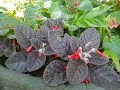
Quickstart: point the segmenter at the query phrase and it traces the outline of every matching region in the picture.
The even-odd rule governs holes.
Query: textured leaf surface
[[[120,79],[116,72],[110,67],[107,65],[102,65],[100,66],[96,66],[90,69],[89,68],[90,78],[90,82],[96,85],[104,88],[108,90],[119,90],[120,86]]]
[[[6,50],[4,55],[7,57],[10,57],[11,55],[16,53],[16,51],[15,47],[11,45],[9,49]]]
[[[29,41],[31,41],[31,45],[36,49],[37,49],[41,48],[43,43],[40,39],[34,38],[33,38]]]
[[[98,48],[100,44],[100,36],[98,32],[97,32],[95,28],[90,28],[86,29],[81,35],[80,40],[80,45],[83,49],[87,43],[91,42],[91,46],[94,48],[98,49]]]
[[[86,12],[92,10],[93,8],[92,4],[90,0],[82,0],[82,1],[77,7],[77,9],[82,10]]]
[[[66,34],[64,38],[60,37],[57,37],[54,33],[54,31],[50,31],[48,36],[48,40],[51,47],[54,51],[56,53],[62,58],[66,60],[67,59],[69,59],[67,57],[70,53],[70,41],[69,43],[70,39],[69,36]]]
[[[0,56],[4,55],[9,48],[10,50],[11,44],[11,43],[10,39],[5,39],[1,37],[0,38]]]
[[[31,45],[30,39],[35,38],[36,37],[36,33],[30,28],[25,26],[18,25],[20,26],[18,26],[15,28],[15,32],[16,38],[18,42],[22,47],[26,49],[27,48]]]
[[[27,72],[27,67],[26,63],[27,59],[27,53],[22,51],[23,52],[19,52],[15,54],[14,54],[7,59],[6,63],[5,63],[8,68],[14,70],[21,72]]]
[[[42,53],[40,57],[39,55],[39,52],[37,51],[33,51],[28,55],[27,62],[27,68],[29,72],[34,71],[42,67],[44,64],[46,60],[46,58]]]
[[[56,53],[52,50],[52,49],[48,43],[47,45],[45,45],[43,53],[45,54],[43,55],[52,55]]]
[[[106,37],[105,40],[104,40],[102,45],[103,49],[108,50],[109,50],[117,55],[117,56],[120,60],[120,37],[112,36],[110,39]]]
[[[52,61],[46,68],[43,75],[43,79],[45,83],[51,86],[56,86],[60,84],[65,83],[67,81],[65,68],[67,64],[65,62],[58,60],[54,60],[56,61]]]
[[[71,47],[74,52],[75,54],[80,46],[80,42],[78,38],[72,36],[71,39],[70,43]]]
[[[5,46],[1,45],[0,46],[0,57],[4,55],[6,48]]]
[[[65,85],[63,84],[56,87],[53,87],[49,86],[43,82],[42,78],[39,78],[31,76],[27,74],[23,74],[15,72],[5,68],[5,67],[0,66],[0,89],[3,90],[11,90],[9,89],[14,90],[18,90],[19,87],[19,90],[105,90],[105,89],[98,87],[92,84],[91,83],[86,85],[87,84],[72,85],[65,84]]]
[[[48,32],[49,28],[45,25],[43,25],[42,27],[41,25],[40,31],[36,33],[38,34],[36,35],[38,39],[39,41],[39,39],[43,42],[48,42]]]
[[[87,65],[84,61],[78,60],[73,60],[75,59],[71,60],[70,60],[67,65],[66,69],[67,75],[67,79],[70,84],[80,84],[80,82],[81,82],[87,77],[88,73],[88,69]]]
[[[58,28],[62,28],[62,24],[63,18],[59,18],[55,20],[54,24],[57,25]]]
[[[54,31],[57,36],[63,36],[63,32],[64,33],[62,28],[59,28]]]
[[[95,53],[91,53],[92,58],[89,59],[89,62],[95,65],[101,65],[105,64],[109,62],[109,59],[108,58],[104,56],[105,57],[100,57],[99,55]]]

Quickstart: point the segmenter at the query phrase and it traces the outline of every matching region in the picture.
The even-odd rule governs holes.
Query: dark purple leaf
[[[22,51],[23,52],[17,52],[17,53],[12,55],[7,59],[6,63],[5,63],[8,68],[14,70],[21,72],[27,72],[27,62],[26,64],[27,58],[27,53]]]
[[[49,28],[47,26],[43,25],[44,26],[41,26],[39,33],[38,31],[36,36],[38,40],[40,40],[45,43],[48,42],[48,32]]]
[[[48,43],[47,45],[45,45],[43,53],[45,54],[43,55],[54,55],[55,53],[52,49]]]
[[[11,45],[8,50],[7,48],[4,55],[7,57],[10,57],[11,55],[16,53],[16,51],[15,46]]]
[[[90,28],[86,29],[81,35],[80,40],[80,45],[83,49],[86,45],[87,44],[90,42],[93,49],[94,48],[98,49],[98,48],[100,44],[100,36],[96,29],[94,28]]]
[[[64,38],[60,37],[56,37],[58,36],[55,34],[54,35],[54,31],[50,31],[48,35],[48,40],[51,47],[54,51],[56,53],[62,58],[66,60],[69,59],[67,57],[71,52],[70,41],[69,43],[70,39],[69,41],[70,37],[70,36],[66,34]]]
[[[28,27],[19,25],[19,27],[18,25],[15,29],[15,32],[16,38],[18,42],[22,47],[26,49],[27,48],[30,46],[31,46],[30,38],[31,39],[36,37],[36,35],[35,31]]]
[[[40,49],[41,48],[43,43],[40,39],[34,38],[33,38],[29,41],[31,41],[31,45],[36,49]]]
[[[56,19],[54,23],[58,28],[62,28],[62,24],[63,18],[59,18],[57,19]]]
[[[93,68],[89,68],[89,78],[90,82],[98,86],[100,86],[108,90],[119,90],[120,88],[120,79],[118,75],[112,68],[107,65],[101,65],[99,66],[94,66]]]
[[[5,53],[6,47],[2,45],[0,45],[0,57],[4,55]]]
[[[46,59],[45,55],[41,54],[41,56],[39,56],[39,52],[37,51],[33,51],[28,55],[27,62],[27,68],[29,72],[34,71],[42,67],[44,64],[46,60]]]
[[[54,30],[55,34],[58,36],[63,36],[64,33],[62,28],[56,28],[58,29]]]
[[[45,83],[51,86],[56,86],[63,83],[67,82],[66,73],[65,68],[67,64],[65,62],[58,60],[54,60],[56,61],[52,61],[46,68],[43,75],[43,79]]]
[[[92,58],[89,58],[89,63],[91,63],[95,65],[101,65],[105,64],[109,62],[109,59],[108,58],[104,56],[105,57],[100,57],[99,55],[95,53],[91,53]]]
[[[71,48],[74,52],[75,54],[80,46],[80,42],[78,38],[72,36],[71,39],[70,43],[71,47]]]
[[[70,84],[80,84],[81,81],[82,83],[83,79],[84,81],[87,76],[88,74],[88,69],[87,65],[84,61],[80,60],[78,60],[72,59],[74,60],[70,60],[67,65],[66,70],[67,75],[67,79]]]
[[[52,21],[49,19],[48,18],[45,22],[45,25],[47,25],[47,27],[51,29],[51,28],[53,25],[53,21]]]

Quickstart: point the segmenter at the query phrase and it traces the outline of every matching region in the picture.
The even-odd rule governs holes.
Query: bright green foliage
[[[108,50],[106,50],[105,49],[104,54],[112,59],[112,61],[118,72],[120,72],[120,65],[119,60],[115,53]]]

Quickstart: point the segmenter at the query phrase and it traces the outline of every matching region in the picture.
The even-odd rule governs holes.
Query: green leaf
[[[115,18],[116,18],[118,24],[120,24],[120,17],[119,19],[120,15],[120,10],[110,13],[107,17],[107,21],[108,20]]]
[[[104,54],[112,59],[113,63],[114,63],[116,68],[119,73],[120,71],[120,65],[119,60],[115,53],[110,51],[111,50],[104,50]]]
[[[29,6],[28,6],[24,12],[24,17],[26,18],[31,16],[35,17],[36,15],[37,9],[35,7]]]
[[[4,30],[0,30],[0,36],[3,35],[7,34],[9,31],[9,29],[2,29]]]
[[[99,6],[95,8],[94,8],[89,12],[86,14],[86,17],[96,17],[101,15],[107,12],[112,6],[108,6],[108,5],[103,4]]]
[[[109,50],[117,55],[118,59],[120,59],[120,37],[114,36],[113,36],[110,38],[106,37],[103,41],[102,47],[104,48],[102,49]]]
[[[4,17],[6,18],[1,18],[2,26],[2,28],[9,29],[7,28],[12,28],[13,29],[16,25],[20,24],[20,21],[18,19],[10,17]]]
[[[11,39],[15,39],[17,37],[13,34],[9,34],[8,36],[7,34],[7,38]]]
[[[74,20],[73,24],[78,26],[79,27],[85,28],[92,27],[106,27],[107,25],[104,17],[102,16],[95,17],[93,18],[94,17],[89,17],[85,16],[85,14],[75,19]]]
[[[58,19],[56,18],[62,17],[66,20],[67,20],[73,17],[73,16],[67,8],[62,5],[61,5],[57,2],[53,2],[49,10],[50,15],[51,13],[51,18],[54,19]]]
[[[71,25],[68,27],[70,31],[75,31],[79,28],[75,25]]]
[[[92,4],[90,0],[82,0],[82,1],[77,7],[77,9],[82,10],[86,12],[92,10],[93,8]]]

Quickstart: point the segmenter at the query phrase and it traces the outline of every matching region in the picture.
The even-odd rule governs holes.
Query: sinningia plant
[[[116,72],[106,64],[109,62],[109,59],[105,57],[105,55],[101,53],[98,49],[100,44],[100,38],[99,34],[95,28],[89,28],[83,32],[82,32],[80,37],[79,39],[73,36],[72,37],[67,34],[63,35],[62,24],[62,18],[58,18],[60,19],[55,20],[55,22],[49,19],[41,26],[39,31],[37,32],[28,27],[19,25],[15,29],[15,33],[17,41],[21,46],[21,50],[24,50],[11,55],[6,62],[6,66],[10,69],[15,70],[21,72],[30,72],[35,71],[39,69],[44,69],[43,74],[43,79],[45,83],[51,86],[57,86],[64,83],[76,84],[85,83],[93,83],[96,85],[101,86],[105,88],[110,88],[110,90],[114,90],[120,88],[120,80]],[[47,57],[48,58],[53,56],[55,55],[59,56],[59,58],[48,61]],[[103,83],[105,84],[103,86],[102,82]]]

